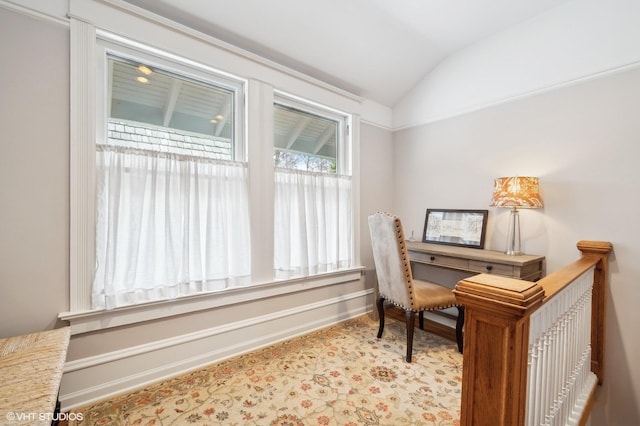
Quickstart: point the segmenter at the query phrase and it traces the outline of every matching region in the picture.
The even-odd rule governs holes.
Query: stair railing
[[[609,242],[581,241],[576,245],[582,254],[579,259],[535,283],[486,274],[477,275],[460,281],[454,291],[458,300],[465,305],[465,317],[461,425],[475,426],[564,425],[585,424],[590,414],[597,385],[603,383],[605,304],[608,258],[613,246]]]

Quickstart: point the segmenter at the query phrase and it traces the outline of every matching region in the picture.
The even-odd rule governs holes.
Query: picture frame
[[[427,209],[423,234],[422,242],[483,249],[485,240],[488,212],[488,210],[433,209]]]

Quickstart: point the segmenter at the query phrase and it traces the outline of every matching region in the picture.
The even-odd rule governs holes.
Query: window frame
[[[352,114],[333,108],[296,96],[284,91],[275,89],[274,92],[274,113],[275,111],[275,105],[280,105],[314,115],[316,116],[334,121],[338,123],[338,133],[336,143],[336,174],[341,175],[347,175],[351,176],[353,171],[352,156],[352,139],[350,130],[352,126],[353,118]]]
[[[181,79],[219,88],[232,92],[233,126],[231,142],[233,151],[231,162],[242,163],[246,165],[246,119],[246,96],[248,84],[246,80],[220,71],[216,69],[144,44],[108,34],[98,32],[96,39],[96,85],[98,89],[96,93],[97,106],[96,111],[96,132],[94,146],[100,144],[107,144],[110,114],[108,110],[111,100],[111,88],[112,70],[109,69],[111,60],[128,61],[134,63],[142,63]],[[176,299],[159,299],[148,302],[134,303],[126,306],[137,306],[149,303],[168,302]],[[94,308],[89,300],[89,310],[105,310],[105,308]],[[95,248],[96,236],[94,231],[92,242]],[[95,160],[93,166],[95,177],[96,167]],[[177,298],[190,297],[194,295],[185,295]],[[220,291],[210,291],[215,294]],[[98,258],[94,251],[94,258]]]
[[[109,103],[110,83],[108,66],[110,57],[119,58],[134,62],[141,62],[183,78],[207,85],[220,87],[233,93],[233,114],[234,120],[232,133],[233,155],[232,161],[247,162],[246,114],[248,80],[244,79],[197,62],[138,42],[133,41],[104,32],[99,32],[96,41],[96,81],[103,84],[98,86],[96,116],[97,131],[96,136],[96,144],[105,143],[107,136],[107,128],[108,114],[107,107]]]
[[[348,177],[351,182],[351,222],[353,227],[350,237],[350,249],[353,265],[359,264],[359,248],[357,228],[358,224],[358,183],[352,174],[354,168],[353,159],[353,142],[350,130],[353,122],[352,114],[311,101],[284,91],[275,89],[273,95],[274,122],[276,104],[333,121],[338,122],[338,133],[336,143],[336,173],[305,171],[294,169],[280,169],[307,174],[323,174],[335,178]],[[309,274],[297,275],[275,279],[284,280],[295,278],[310,278],[320,275],[326,272],[318,272]],[[333,270],[331,272],[349,271],[353,266],[341,269]],[[278,269],[274,267],[274,273],[277,277]],[[276,253],[274,247],[274,266]],[[273,150],[277,149],[274,142]],[[274,221],[274,230],[277,228]],[[275,195],[274,197],[274,210],[275,208]]]
[[[97,30],[89,23],[72,19],[70,24],[71,36],[71,81],[70,182],[70,295],[69,312],[59,314],[63,320],[84,313],[90,314],[104,312],[104,309],[92,309],[91,304],[91,294],[96,267],[95,230],[96,144],[107,142],[107,111],[109,90],[108,56],[112,55],[135,61],[144,61],[152,65],[192,79],[226,87],[236,93],[234,130],[236,137],[234,148],[236,158],[247,163],[247,103],[248,81],[203,64],[120,36],[103,30]]]
[[[320,105],[334,105],[352,114],[349,132],[354,184],[353,200],[355,265],[360,265],[359,216],[359,131],[361,98],[305,76],[198,33],[173,25],[160,25],[152,19],[130,16],[133,20],[126,24],[109,18],[107,6],[94,4],[87,8],[79,8],[69,17],[70,39],[70,87],[69,216],[70,220],[69,243],[69,311],[59,313],[58,318],[70,322],[72,335],[198,311],[318,288],[361,279],[362,265],[350,269],[313,276],[279,281],[274,279],[272,263],[272,214],[268,211],[272,206],[273,183],[269,177],[273,175],[272,107],[276,87],[291,87],[309,99],[317,99]],[[107,107],[98,102],[96,92],[101,89],[97,79],[97,40],[101,38],[134,46],[148,46],[153,52],[159,49],[132,40],[149,40],[149,33],[169,52],[182,52],[183,58],[194,64],[222,64],[237,75],[253,76],[246,79],[244,106],[245,121],[242,130],[244,135],[243,154],[249,164],[251,209],[262,213],[251,216],[252,240],[252,274],[251,287],[106,310],[93,310],[89,308],[95,263],[95,143],[99,122],[98,111]],[[204,65],[204,69],[226,72]],[[318,303],[330,304],[331,300]]]

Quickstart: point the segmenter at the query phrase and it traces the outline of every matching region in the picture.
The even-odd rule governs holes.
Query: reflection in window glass
[[[275,104],[274,133],[274,162],[276,167],[327,173],[336,173],[337,147],[339,125],[337,121],[324,117],[281,105]]]
[[[111,57],[109,61],[109,74],[110,94],[109,98],[108,143],[124,147],[219,159],[233,159],[234,143],[234,91],[193,80],[142,64]]]

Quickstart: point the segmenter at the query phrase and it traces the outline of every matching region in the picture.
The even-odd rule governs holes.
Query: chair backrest
[[[401,222],[399,218],[387,213],[375,213],[368,217],[369,226],[378,283],[378,290],[379,294],[394,303],[409,309],[413,308],[412,303],[412,273]]]

